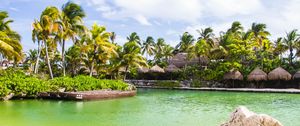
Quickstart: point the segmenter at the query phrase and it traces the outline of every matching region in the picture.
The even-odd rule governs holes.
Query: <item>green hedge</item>
[[[61,77],[55,78],[51,80],[44,80],[36,78],[37,77],[29,76],[25,75],[25,73],[21,71],[11,70],[4,70],[0,71],[0,97],[2,97],[7,95],[11,93],[13,93],[16,95],[23,95],[36,97],[38,93],[42,92],[53,91],[57,91],[62,88],[65,88],[65,91],[82,91],[99,90],[103,89],[120,90],[129,90],[134,89],[126,83],[122,81],[118,80],[102,80],[87,76],[77,76],[73,78],[69,77]]]
[[[78,91],[97,90],[103,89],[120,90],[128,90],[128,84],[122,81],[116,80],[100,80],[92,77],[86,76],[84,76],[80,75],[82,76],[77,76],[73,78],[67,77],[60,77],[49,80],[50,85],[51,85],[53,90],[57,90],[60,88],[65,88],[66,91]]]

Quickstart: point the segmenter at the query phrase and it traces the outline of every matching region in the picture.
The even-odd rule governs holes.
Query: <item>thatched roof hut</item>
[[[138,73],[145,73],[149,72],[149,69],[145,67],[142,67],[138,68],[137,72],[138,70]]]
[[[290,80],[292,76],[291,74],[282,68],[280,67],[277,68],[271,71],[268,75],[268,79],[271,80]]]
[[[293,79],[300,79],[300,71],[298,71],[293,75]]]
[[[204,57],[197,57],[190,59],[188,59],[188,53],[178,53],[167,61],[169,62],[167,63],[175,65],[176,67],[181,68],[187,65],[192,65],[199,64],[200,61],[200,64],[206,65],[208,63],[208,59]]]
[[[157,65],[153,66],[152,68],[150,68],[149,72],[158,73],[164,73],[165,72],[164,69],[163,69]]]
[[[237,70],[232,70],[228,72],[224,74],[224,75],[223,79],[228,80],[243,80],[243,75]]]
[[[261,81],[269,79],[268,78],[267,73],[266,73],[260,69],[259,68],[255,68],[247,77],[248,81]]]
[[[180,70],[180,69],[173,64],[171,64],[169,65],[165,68],[166,73],[167,72],[176,72]]]

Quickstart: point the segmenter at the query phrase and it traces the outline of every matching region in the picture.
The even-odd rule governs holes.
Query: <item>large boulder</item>
[[[230,118],[229,121],[223,124],[220,125],[223,126],[283,126],[279,121],[275,119],[270,116],[263,114],[257,114],[253,112],[248,110],[246,107],[242,106],[240,106],[232,113]]]

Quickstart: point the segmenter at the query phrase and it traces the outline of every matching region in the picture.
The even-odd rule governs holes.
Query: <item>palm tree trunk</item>
[[[67,75],[66,74],[65,69],[65,40],[63,40],[62,45],[62,62],[63,76]]]
[[[34,70],[34,74],[37,74],[38,73],[39,63],[40,56],[41,50],[40,46],[40,42],[38,39],[38,52],[37,59]]]
[[[289,64],[292,66],[293,66],[293,61],[292,63],[293,55],[293,49],[290,49]]]
[[[51,66],[49,57],[48,50],[47,42],[44,40],[46,52],[46,59],[48,66],[51,79],[53,79],[53,75]]]
[[[126,66],[125,71],[124,79],[123,79],[125,82],[127,73],[128,69],[128,66]]]
[[[89,76],[91,77],[93,72],[94,62],[94,61],[93,59],[91,64],[90,71],[90,75]]]

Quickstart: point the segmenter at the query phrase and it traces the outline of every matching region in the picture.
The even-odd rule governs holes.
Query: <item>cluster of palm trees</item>
[[[117,45],[114,41],[116,36],[115,32],[107,32],[105,27],[95,24],[89,30],[83,23],[83,18],[85,17],[85,13],[80,6],[72,2],[68,2],[62,6],[61,10],[51,6],[46,8],[42,13],[39,19],[35,20],[33,24],[32,38],[34,42],[37,42],[38,48],[37,50],[30,50],[27,60],[33,64],[31,67],[36,75],[39,71],[41,63],[47,63],[48,72],[51,78],[57,75],[53,75],[53,69],[60,70],[62,71],[58,73],[64,76],[68,73],[75,75],[79,73],[87,73],[87,71],[91,77],[95,72],[99,75],[104,75],[102,73],[116,77],[121,69],[125,69],[126,74],[131,68],[136,67],[147,66],[147,64],[141,53],[141,47],[140,40],[136,33],[132,33],[128,38],[128,42],[121,46]],[[65,52],[65,43],[70,41],[73,42],[72,46]],[[59,53],[58,45],[59,43],[61,48],[61,53]]]
[[[29,50],[26,60],[30,67],[32,73],[36,74],[41,73],[45,73],[49,74],[51,78],[58,76],[75,75],[83,73],[90,75],[95,75],[115,78],[126,77],[127,73],[134,73],[136,68],[157,65],[162,67],[166,67],[170,58],[178,53],[187,53],[189,60],[196,57],[203,57],[209,61],[205,70],[202,66],[198,69],[202,71],[207,70],[211,72],[204,75],[217,75],[233,69],[238,69],[246,74],[256,67],[259,67],[267,72],[278,66],[284,66],[295,70],[300,66],[296,60],[300,53],[300,38],[297,30],[293,30],[284,37],[279,38],[275,42],[269,39],[270,35],[265,24],[255,23],[247,30],[238,22],[233,22],[231,27],[218,35],[214,34],[213,29],[209,27],[204,29],[198,30],[199,36],[195,37],[185,31],[181,36],[179,43],[174,47],[166,43],[163,38],[159,38],[155,39],[150,36],[143,40],[134,32],[127,37],[127,41],[123,46],[119,45],[115,42],[116,34],[113,32],[108,32],[105,27],[95,24],[90,28],[86,27],[83,22],[85,15],[84,10],[78,5],[72,2],[68,2],[60,8],[51,6],[47,7],[41,14],[39,19],[34,20],[33,24],[32,37],[33,42],[37,44],[37,49]],[[16,62],[22,60],[23,54],[19,35],[8,26],[13,21],[8,18],[8,14],[0,10],[0,52],[3,57]],[[66,50],[66,42],[70,42],[72,46]],[[199,58],[199,66],[203,65]]]
[[[21,38],[19,34],[10,28],[9,24],[13,22],[14,21],[8,18],[9,17],[8,13],[4,11],[0,11],[0,50],[1,58],[5,58],[9,60],[14,60],[12,61],[18,62],[22,60],[23,55],[22,51]]]

